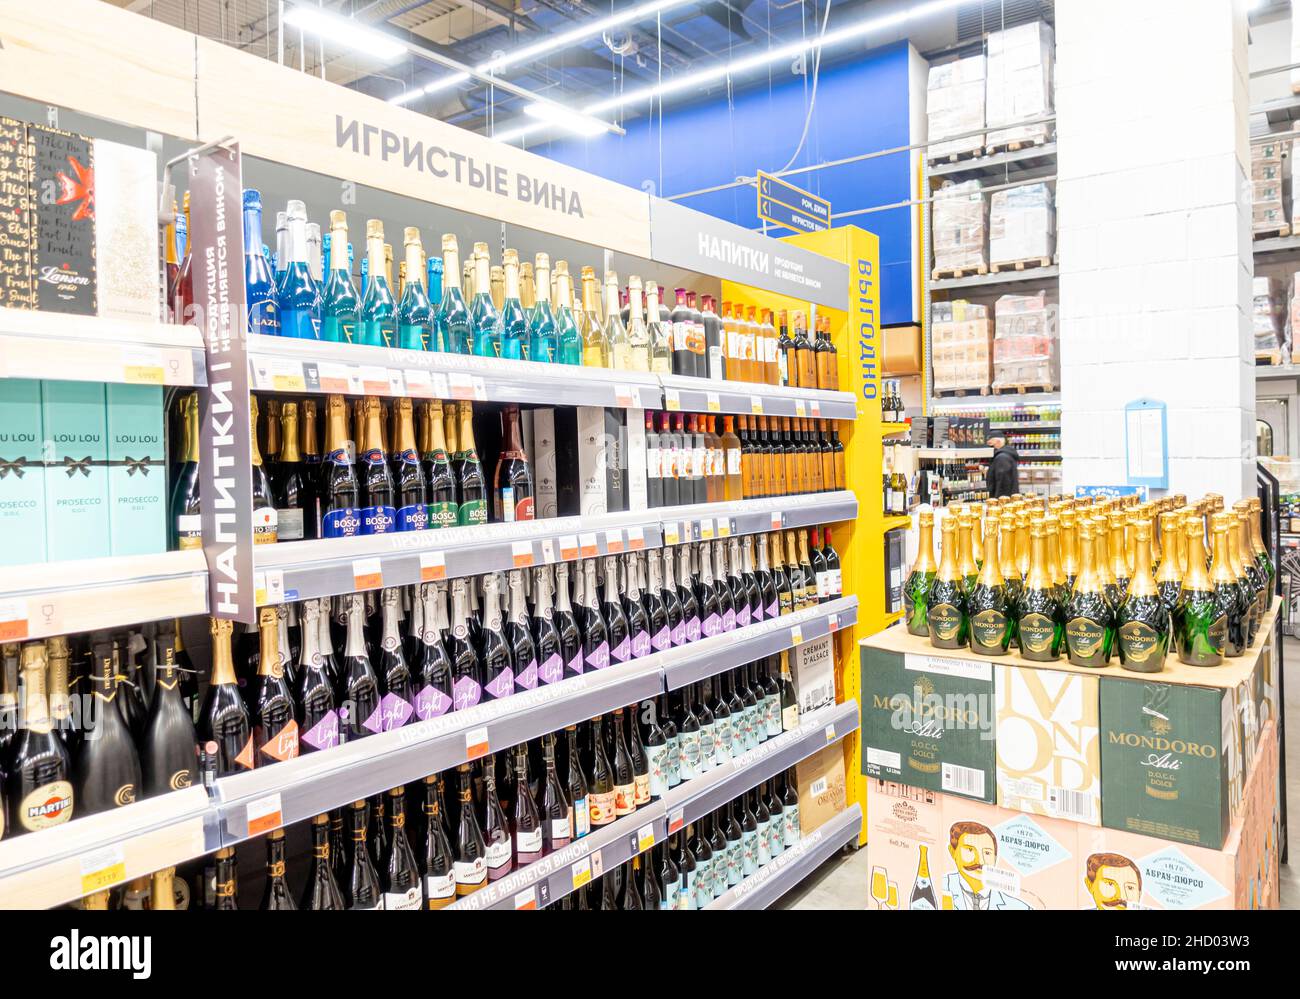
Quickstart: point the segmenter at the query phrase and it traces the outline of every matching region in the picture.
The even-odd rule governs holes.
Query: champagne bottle
[[[1237,505],[1232,513],[1236,520],[1235,528],[1230,524],[1230,542],[1234,543],[1235,559],[1240,568],[1239,582],[1244,581],[1246,595],[1250,605],[1250,615],[1251,623],[1249,639],[1252,644],[1259,629],[1266,606],[1261,599],[1266,583],[1265,576],[1250,555],[1249,514]]]
[[[922,844],[918,847],[919,851],[918,867],[908,904],[908,910],[935,910],[939,908],[930,874],[928,852],[928,847]]]
[[[369,822],[368,817],[368,806],[366,800],[359,800],[352,803],[348,811],[351,840],[350,860],[348,876],[348,910],[381,910],[383,906],[383,894],[377,869],[367,843]]]
[[[369,658],[364,635],[364,614],[365,600],[363,594],[352,594],[344,598],[347,614],[345,645],[341,664],[342,692],[340,718],[344,722],[347,741],[359,739],[382,730],[383,718],[379,683]]]
[[[966,646],[969,628],[968,606],[962,578],[957,561],[958,547],[956,518],[950,514],[944,518],[942,526],[942,541],[941,562],[927,597],[926,613],[931,643],[934,647],[944,649],[958,649]]]
[[[514,845],[505,811],[498,790],[496,757],[494,753],[484,760],[482,774],[484,809],[483,831],[486,848],[485,856],[488,882],[496,881],[510,873],[514,862]],[[507,773],[509,768],[507,756],[505,762]]]
[[[177,470],[169,504],[170,518],[170,544],[173,549],[182,550],[202,548],[201,511],[202,504],[199,471],[199,407],[197,393],[190,393],[181,397],[179,408],[183,428],[184,448],[183,460]]]
[[[424,780],[425,845],[422,870],[424,891],[424,906],[429,910],[444,909],[456,900],[456,881],[454,867],[454,855],[444,824],[437,775],[428,775]]]
[[[970,650],[978,655],[997,656],[1006,655],[1016,629],[1016,610],[1008,601],[997,558],[985,558],[976,583],[968,596],[968,609],[970,620]],[[995,515],[989,519],[989,532],[995,536],[999,521]]]
[[[263,764],[293,758],[298,755],[298,727],[295,717],[295,707],[288,682],[285,678],[279,647],[277,614],[275,607],[264,607],[259,610],[260,652],[259,664],[252,697],[252,718],[256,759]]]
[[[432,333],[433,309],[424,285],[423,249],[418,227],[408,226],[403,231],[404,252],[407,278],[398,307],[397,345],[402,348],[416,350],[429,350]]]
[[[219,911],[238,911],[237,890],[237,867],[233,848],[225,847],[215,851],[214,908]],[[104,892],[105,904],[107,899],[107,892]]]
[[[3,796],[11,805],[14,822],[6,829],[6,816],[0,816],[0,835],[18,835],[59,825],[78,815],[85,814],[82,793],[75,792],[71,780],[71,762],[68,750],[53,729],[46,697],[46,649],[43,643],[28,643],[21,648],[21,675],[24,703],[21,725],[11,743],[11,754],[5,762],[3,774]],[[95,706],[101,716],[114,715],[112,722],[124,733],[124,727],[115,705],[101,700],[96,688]],[[87,744],[97,741],[104,731],[98,725],[83,741],[78,756],[78,763],[85,757]]]
[[[1081,568],[1066,609],[1065,640],[1068,660],[1072,665],[1087,667],[1103,667],[1109,663],[1114,638],[1114,622],[1112,609],[1105,595],[1104,585],[1097,571],[1097,537],[1102,528],[1089,520],[1084,520],[1079,527],[1081,554]]]
[[[326,456],[322,463],[320,492],[321,526],[320,536],[324,538],[356,536],[362,533],[362,516],[359,481],[356,474],[350,440],[347,435],[345,402],[341,396],[331,395],[326,400]]]
[[[259,910],[264,911],[296,911],[298,907],[295,903],[289,890],[286,878],[284,828],[276,828],[266,835],[267,852],[266,875],[264,890]]]
[[[278,541],[278,526],[275,500],[269,477],[264,466],[257,442],[258,402],[256,397],[250,397],[252,504],[253,544],[270,544]]]
[[[156,911],[177,909],[176,900],[175,877],[176,867],[167,867],[153,873],[151,879],[150,903],[149,908]]]
[[[514,692],[516,685],[515,663],[505,629],[502,611],[501,578],[499,574],[492,573],[483,577],[483,589],[484,597],[482,654],[483,694],[485,700],[497,699],[508,696]]]
[[[382,220],[370,219],[366,223],[367,273],[363,288],[359,317],[359,342],[365,345],[381,347],[393,347],[397,337],[398,305],[392,291],[388,274],[387,257],[391,251],[384,242],[384,229]]]
[[[76,766],[79,782],[75,803],[78,815],[87,815],[126,805],[135,801],[141,785],[141,767],[134,740],[123,712],[119,695],[122,689],[118,653],[114,643],[99,641],[93,646],[94,670],[91,678],[92,704],[91,727],[78,750]],[[41,707],[39,717],[41,725],[48,725],[49,718],[45,700],[44,672],[46,663],[44,645],[24,647],[24,682],[30,682],[33,676],[27,665],[34,649],[38,650],[42,674],[40,688]]]
[[[322,296],[321,309],[322,318],[321,339],[325,341],[347,343],[359,342],[360,299],[352,281],[350,253],[344,251],[349,247],[346,213],[333,209],[330,213],[330,238],[332,251],[330,255],[329,274]]]
[[[423,468],[427,501],[426,524],[430,530],[456,526],[458,521],[458,503],[456,499],[456,483],[453,477],[444,434],[442,403],[434,401],[420,403],[421,431],[421,464]]]
[[[453,662],[442,637],[446,626],[446,582],[421,584],[420,599],[423,605],[423,623],[419,670],[419,675],[415,682],[417,689],[414,705],[417,716],[422,720],[440,717],[453,707]]]
[[[617,794],[614,770],[606,750],[603,717],[597,716],[591,723],[591,774],[587,798],[589,813],[589,827],[594,830],[615,820]]]
[[[1134,672],[1153,673],[1162,671],[1170,636],[1170,613],[1161,596],[1151,570],[1151,525],[1149,520],[1139,520],[1135,526],[1135,564],[1125,599],[1116,613],[1116,642],[1121,667]]]
[[[583,633],[579,626],[579,618],[572,607],[570,597],[570,565],[562,561],[555,566],[556,587],[554,617],[560,645],[560,654],[563,665],[563,677],[578,676],[583,672],[584,664]]]
[[[584,670],[601,670],[611,664],[611,635],[601,608],[600,598],[597,588],[595,559],[588,559],[583,563],[582,574],[583,595],[580,607]]]
[[[1030,569],[1019,598],[1018,631],[1022,658],[1036,661],[1055,661],[1059,656],[1064,636],[1065,614],[1059,599],[1060,591],[1049,570],[1047,550],[1047,530],[1043,521],[1031,524],[1031,558]],[[990,557],[985,560],[985,566],[997,560]]]
[[[406,725],[415,710],[415,681],[405,657],[399,631],[401,589],[394,587],[385,587],[380,596],[383,625],[375,672],[382,692],[380,703],[380,729],[386,731]]]
[[[320,641],[322,631],[328,635],[328,599],[303,601],[299,608],[302,619],[302,640],[296,698],[300,751],[305,752],[330,748],[340,743],[339,721],[334,692],[334,681],[328,661],[322,653]]]
[[[468,581],[462,577],[452,581],[452,632],[451,643],[447,651],[450,658],[452,679],[452,710],[463,710],[479,703],[482,699],[482,675],[478,656],[469,634]]]
[[[381,882],[383,895],[383,910],[418,910],[423,908],[422,878],[408,837],[405,819],[405,787],[399,786],[388,790],[386,816],[388,834],[383,857]]]
[[[312,859],[304,892],[298,907],[304,910],[319,911],[323,910],[334,911],[344,909],[343,895],[335,878],[331,854],[329,814],[323,813],[311,819],[312,847]]]
[[[473,797],[469,764],[460,764],[457,768],[459,780],[459,802],[455,860],[453,864],[457,899],[484,888],[487,880],[486,842],[477,818]]]
[[[198,757],[197,738],[192,717],[183,702],[180,690],[180,676],[175,656],[175,640],[173,636],[159,636],[155,641],[157,662],[154,691],[141,758],[143,795],[147,797],[191,786],[198,778]],[[61,675],[63,688],[66,695],[67,644],[65,639],[51,639],[51,673]]]
[[[460,354],[471,354],[471,317],[462,289],[457,282],[457,276],[461,274],[460,258],[457,237],[452,234],[443,234],[442,239],[444,284],[441,303],[433,319],[434,350]]]
[[[1248,625],[1245,599],[1231,564],[1227,535],[1231,518],[1225,513],[1214,513],[1211,517],[1211,532],[1213,540],[1213,558],[1210,575],[1214,593],[1217,614],[1210,632],[1217,636],[1220,620],[1223,628],[1222,650],[1225,657],[1233,658],[1243,656],[1248,646]]]
[[[289,200],[286,207],[286,246],[287,262],[281,258],[285,268],[277,283],[276,300],[279,316],[279,336],[308,340],[319,340],[321,307],[318,285],[311,275],[308,260],[306,207],[301,200]],[[255,332],[273,332],[269,329],[254,329]],[[250,306],[255,302],[250,294]],[[260,196],[257,207],[260,215]],[[245,194],[245,208],[249,204]],[[260,237],[254,241],[260,246]]]
[[[472,422],[472,408],[470,403],[462,401],[459,405],[458,451],[460,506],[458,512],[459,526],[487,524],[487,490],[484,472],[475,446]]]
[[[260,191],[253,189],[244,189],[242,198],[243,212],[245,290],[248,308],[248,331],[253,334],[282,335],[275,276],[265,255],[262,240],[262,214],[263,208]],[[168,245],[168,252],[174,254],[174,245]]]
[[[1002,517],[1000,523],[1000,540],[997,557],[1000,563],[1000,569],[1007,589],[1008,597],[1013,606],[1018,606],[1023,590],[1024,582],[1020,573],[1016,557],[1016,543],[1018,516],[1013,512],[1007,511]],[[994,557],[991,551],[988,557]]]

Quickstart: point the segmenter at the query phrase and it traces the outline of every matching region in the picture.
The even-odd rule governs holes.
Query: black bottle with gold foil
[[[972,652],[986,656],[1000,656],[1006,654],[1010,646],[1015,628],[1015,615],[1013,606],[1009,603],[997,558],[986,557],[977,580],[968,597],[968,611],[970,622],[970,647]],[[999,518],[990,515],[987,522],[989,533],[995,537]]]
[[[1034,661],[1055,661],[1059,656],[1063,642],[1065,617],[1059,597],[1059,588],[1051,573],[1047,549],[1047,526],[1043,521],[1030,524],[1031,557],[1030,569],[1018,602],[1017,628],[1022,658]]]
[[[1225,602],[1218,598],[1206,568],[1203,534],[1203,520],[1198,514],[1187,518],[1183,525],[1187,557],[1186,572],[1177,602],[1172,613],[1174,635],[1179,661],[1196,666],[1214,666],[1222,663],[1227,640],[1227,616]]]
[[[1261,571],[1249,557],[1249,529],[1246,514],[1239,509],[1228,512],[1230,518],[1228,532],[1229,551],[1242,593],[1249,618],[1248,643],[1253,644],[1262,620],[1261,603],[1259,597],[1264,581]]]
[[[1154,673],[1162,671],[1171,632],[1169,611],[1161,597],[1151,569],[1151,525],[1149,521],[1138,520],[1135,525],[1135,564],[1125,599],[1116,613],[1117,634],[1116,639],[1120,664],[1124,669],[1135,672]]]
[[[933,553],[933,533],[934,513],[928,509],[918,513],[919,536],[917,557],[911,569],[903,590],[904,618],[908,632],[913,635],[928,636],[927,609],[928,595],[938,572]]]
[[[1229,526],[1235,526],[1233,519],[1228,513],[1214,513],[1211,520],[1211,528],[1213,540],[1213,559],[1210,574],[1219,615],[1225,623],[1224,656],[1229,657],[1243,656],[1249,645],[1249,617],[1248,598],[1238,581],[1231,559],[1228,538]]]
[[[956,518],[950,515],[943,520],[941,563],[927,599],[927,617],[931,646],[943,649],[958,649],[967,646],[969,626],[968,607],[961,574],[957,562],[957,531]]]
[[[1103,668],[1109,663],[1114,637],[1114,622],[1112,609],[1105,595],[1103,582],[1098,574],[1096,560],[1096,532],[1101,528],[1086,518],[1079,526],[1081,565],[1065,615],[1065,642],[1068,661],[1074,666]]]

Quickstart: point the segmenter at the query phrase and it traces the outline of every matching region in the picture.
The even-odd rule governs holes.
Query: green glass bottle
[[[1134,568],[1125,599],[1116,615],[1116,640],[1120,664],[1124,669],[1135,672],[1154,673],[1162,671],[1170,636],[1170,614],[1153,576],[1151,564],[1151,542],[1152,530],[1150,521],[1138,519],[1134,527],[1135,553]]]
[[[1248,515],[1251,544],[1250,549],[1254,559],[1264,576],[1264,585],[1260,594],[1260,608],[1261,618],[1270,609],[1276,590],[1275,582],[1276,568],[1262,537],[1260,523],[1262,504],[1258,497],[1252,497],[1238,502],[1244,504]]]
[[[937,569],[933,555],[933,533],[934,513],[929,509],[918,512],[918,552],[903,590],[904,614],[907,629],[910,634],[925,637],[930,634],[927,619],[927,605],[929,592],[937,574]]]
[[[1123,603],[1130,580],[1130,572],[1125,545],[1125,534],[1127,515],[1113,510],[1107,517],[1109,531],[1108,548],[1110,574],[1114,589],[1107,592],[1113,606],[1117,608]]]
[[[457,278],[461,271],[457,236],[445,233],[442,238],[443,260],[443,279],[442,300],[433,322],[434,342],[430,349],[441,352],[464,354],[470,353],[471,327],[469,310]]]
[[[1167,610],[1171,613],[1176,605],[1181,588],[1182,570],[1179,556],[1181,532],[1181,516],[1174,512],[1166,512],[1159,515],[1160,534],[1162,541],[1162,555],[1155,579],[1157,591]]]
[[[529,360],[528,318],[522,303],[520,285],[520,264],[517,250],[507,248],[503,254],[503,261],[505,296],[501,309],[501,356],[511,359]]]
[[[970,622],[970,648],[976,655],[999,656],[1006,654],[1011,644],[1015,627],[1014,607],[1008,602],[1006,589],[1001,573],[998,558],[985,557],[977,580],[968,597],[968,611]],[[990,515],[987,522],[990,535],[995,537],[999,521],[996,515]]]
[[[491,296],[491,272],[488,243],[480,242],[474,244],[473,253],[474,294],[471,306],[471,351],[475,356],[501,357],[501,318]]]
[[[399,308],[398,335],[398,347],[415,350],[428,350],[431,337],[433,311],[423,282],[423,253],[419,229],[412,226],[404,228],[404,245],[406,280]]]
[[[369,274],[361,305],[358,342],[369,346],[392,347],[396,338],[397,324],[397,304],[388,282],[386,270],[386,255],[382,220],[369,219],[366,226],[367,242],[367,257]]]
[[[1060,564],[1065,585],[1065,593],[1063,603],[1067,601],[1078,574],[1079,564],[1077,533],[1077,516],[1074,509],[1063,509],[1059,515],[1060,527],[1059,547],[1060,551]]]
[[[536,301],[529,314],[528,330],[529,344],[528,358],[532,360],[545,363],[556,363],[559,359],[559,329],[551,301],[551,276],[549,255],[540,251],[535,258]]]
[[[1249,550],[1249,538],[1247,517],[1240,509],[1229,511],[1229,528],[1228,533],[1229,553],[1243,596],[1248,617],[1248,644],[1253,644],[1262,620],[1259,596],[1264,583],[1257,565],[1245,555]]]
[[[950,515],[945,517],[942,526],[942,541],[941,562],[927,598],[927,617],[931,646],[942,649],[960,649],[967,645],[969,626],[967,603],[957,562],[957,531],[956,518]]]
[[[985,558],[996,558],[999,562],[1000,570],[1011,606],[1016,608],[1023,589],[1023,583],[1015,557],[1016,547],[1017,517],[1013,511],[1006,510],[1000,518],[999,530],[1000,540],[996,552],[990,551]]]
[[[1081,565],[1065,614],[1065,642],[1068,661],[1074,666],[1100,668],[1108,665],[1114,639],[1113,611],[1105,596],[1103,584],[1097,570],[1097,554],[1096,542],[1100,529],[1092,519],[1086,519],[1079,526]]]
[[[1228,537],[1230,526],[1234,525],[1234,518],[1226,513],[1214,513],[1211,518],[1213,543],[1213,557],[1210,575],[1215,594],[1216,604],[1225,622],[1224,656],[1233,658],[1243,656],[1249,646],[1249,617],[1248,596],[1241,586],[1232,562]]]
[[[556,303],[556,320],[558,343],[558,361],[563,364],[578,365],[583,364],[583,346],[582,337],[573,311],[574,291],[567,261],[561,260],[556,263],[555,275]]]
[[[1030,569],[1018,602],[1017,627],[1022,658],[1034,661],[1054,661],[1059,657],[1064,635],[1064,616],[1057,582],[1052,578],[1047,541],[1048,529],[1045,522],[1035,522],[1030,525],[1031,552]]]
[[[969,597],[977,584],[979,572],[972,553],[973,517],[969,510],[963,507],[959,512],[954,511],[957,527],[958,550],[957,554],[958,570],[962,580],[963,592]]]
[[[1172,614],[1175,641],[1179,660],[1189,665],[1200,666],[1221,665],[1227,637],[1227,613],[1221,609],[1206,567],[1202,516],[1193,515],[1186,518],[1183,529],[1186,545],[1187,564],[1178,600]]]
[[[321,337],[323,341],[352,343],[357,341],[360,301],[350,275],[350,254],[346,252],[348,244],[347,214],[339,209],[330,212],[330,241],[333,251],[330,255],[330,270],[322,296],[322,322]]]

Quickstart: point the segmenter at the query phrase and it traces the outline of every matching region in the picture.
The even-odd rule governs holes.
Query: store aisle
[[[1300,640],[1288,638],[1284,643],[1284,676],[1287,738],[1286,757],[1287,796],[1289,815],[1289,850],[1290,864],[1282,866],[1280,874],[1280,896],[1282,909],[1300,909],[1300,848]],[[797,888],[782,899],[775,908],[788,909],[860,909],[872,907],[868,892],[868,846],[854,852],[837,854]],[[1287,674],[1298,676],[1295,682],[1287,683]]]

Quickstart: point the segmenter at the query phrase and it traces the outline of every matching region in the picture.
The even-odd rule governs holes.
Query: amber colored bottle
[[[775,418],[761,417],[758,446],[762,455],[763,471],[768,496],[783,496],[787,494],[784,472],[784,465],[777,447],[772,427]]]
[[[828,420],[821,420],[817,422],[819,427],[818,440],[818,447],[823,489],[829,491],[838,488],[836,482],[835,455],[827,428]]]
[[[817,388],[816,364],[813,344],[806,328],[806,320],[803,312],[795,312],[793,320],[797,375],[798,380],[797,387],[806,388]]]
[[[797,454],[794,444],[791,418],[785,416],[781,421],[781,425],[778,437],[784,465],[787,495],[805,492],[797,459]]]
[[[724,467],[724,498],[729,501],[743,499],[747,495],[741,443],[735,432],[735,417],[725,416],[723,420],[724,430],[720,438]]]
[[[761,316],[760,326],[763,349],[762,366],[763,380],[767,385],[780,385],[780,369],[778,357],[779,353],[777,333],[773,320],[773,315],[771,309],[763,309]]]
[[[778,310],[777,317],[778,341],[777,339],[778,355],[779,384],[786,386],[795,386],[797,382],[796,366],[797,362],[794,342],[789,332],[788,315],[785,310]]]
[[[830,389],[838,391],[840,386],[838,350],[835,346],[830,329],[830,317],[824,317],[825,328],[825,334],[829,355]]]
[[[722,448],[721,439],[716,430],[716,418],[708,415],[701,415],[698,422],[700,436],[703,438],[705,455],[704,472],[707,502],[718,502],[722,500],[725,487],[725,479],[723,463],[720,459]]]
[[[823,316],[817,316],[815,335],[813,345],[817,384],[818,389],[830,390],[832,381],[831,370],[833,359],[828,335],[825,331],[826,325]]]
[[[846,467],[845,448],[839,437],[838,425],[832,424],[830,436],[835,468],[835,488],[839,490],[846,490]]]

